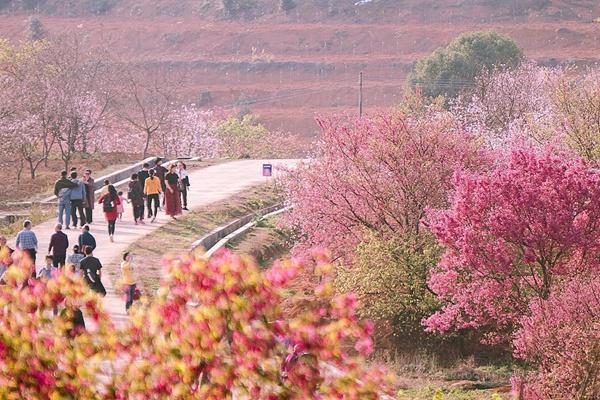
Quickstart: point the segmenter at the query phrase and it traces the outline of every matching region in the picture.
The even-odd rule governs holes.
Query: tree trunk
[[[20,160],[20,161],[17,168],[17,183],[20,183],[22,174],[24,167],[24,165],[23,160]]]
[[[29,159],[27,159],[29,166],[30,172],[30,176],[32,180],[34,180],[36,176],[35,173],[36,169],[34,165],[33,161],[30,157]]]
[[[151,133],[152,134],[150,130],[147,129],[145,130],[146,134],[146,139],[144,148],[143,153],[143,158],[145,159],[147,157],[149,145],[151,137]]]

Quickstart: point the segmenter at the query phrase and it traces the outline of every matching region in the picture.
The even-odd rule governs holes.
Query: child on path
[[[74,245],[73,248],[73,254],[71,254],[68,258],[67,264],[71,267],[73,272],[76,272],[82,275],[82,272],[80,266],[81,260],[83,260],[84,256],[80,251],[79,245]]]
[[[120,202],[121,203],[117,204],[116,208],[118,215],[120,221],[122,221],[122,217],[124,212],[124,208],[123,204],[126,202],[130,202],[123,196],[123,192],[119,190],[118,195]]]
[[[40,269],[37,273],[36,278],[39,279],[52,279],[52,275],[56,269],[54,268],[53,263],[54,261],[53,256],[49,255],[45,257],[46,265]]]
[[[45,280],[47,281],[53,278],[54,273],[58,270],[53,266],[54,262],[54,258],[52,255],[48,255],[45,257],[46,265],[39,270],[36,277],[41,280]],[[56,305],[53,309],[53,314],[55,317],[58,313],[58,308]]]

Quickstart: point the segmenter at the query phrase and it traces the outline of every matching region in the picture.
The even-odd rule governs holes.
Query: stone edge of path
[[[280,203],[262,209],[237,219],[225,225],[216,228],[191,244],[191,252],[199,248],[204,248],[206,251],[205,255],[210,256],[217,250],[226,244],[230,240],[242,233],[253,226],[260,221],[284,210],[290,208]]]

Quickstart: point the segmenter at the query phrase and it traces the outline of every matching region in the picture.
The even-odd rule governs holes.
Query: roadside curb
[[[192,251],[201,248],[206,249],[205,256],[209,257],[233,239],[255,226],[259,222],[270,217],[280,214],[292,208],[292,206],[287,206],[281,203],[268,207],[264,208],[258,211],[235,220],[223,226],[216,228],[196,241],[191,246]]]

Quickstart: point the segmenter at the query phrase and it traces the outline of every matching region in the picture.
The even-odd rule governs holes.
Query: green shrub
[[[463,90],[471,87],[476,76],[490,71],[494,68],[514,68],[523,60],[523,53],[511,38],[492,31],[480,31],[463,34],[451,42],[447,47],[438,49],[429,56],[419,61],[408,79],[410,87],[420,86],[424,95],[432,97],[443,96],[450,98],[454,97]]]
[[[291,10],[296,7],[296,4],[294,0],[281,0],[280,3],[280,7],[282,11],[287,12]]]
[[[349,267],[339,267],[336,280],[336,289],[341,292],[355,292],[359,298],[361,316],[375,321],[391,323],[394,336],[405,339],[424,336],[424,331],[420,321],[425,317],[436,311],[438,304],[434,296],[427,286],[428,271],[438,263],[442,250],[428,233],[420,236],[386,240],[371,234],[358,246],[354,264]]]

